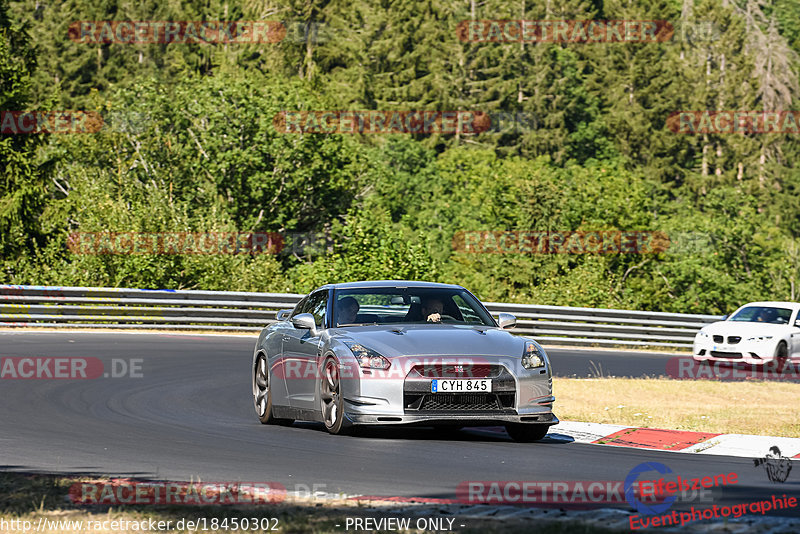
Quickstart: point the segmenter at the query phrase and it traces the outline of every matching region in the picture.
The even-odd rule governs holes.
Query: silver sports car
[[[312,292],[290,310],[279,310],[276,322],[263,329],[254,350],[252,369],[252,389],[256,413],[262,423],[291,424],[293,420],[320,421],[333,434],[343,433],[357,425],[412,424],[453,428],[502,424],[516,441],[542,440],[551,425],[559,423],[552,410],[553,405],[551,365],[543,348],[532,339],[512,335],[505,330],[515,326],[515,316],[501,313],[497,322],[472,293],[457,285],[407,281],[376,281],[326,285]]]

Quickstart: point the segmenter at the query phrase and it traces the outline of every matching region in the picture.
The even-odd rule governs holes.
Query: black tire
[[[776,352],[772,364],[777,371],[782,371],[788,363],[788,347],[785,341],[780,341],[776,349]]]
[[[272,414],[272,403],[270,383],[270,376],[266,356],[260,353],[256,358],[253,370],[253,389],[254,407],[259,420],[263,424],[279,424],[287,426],[293,424],[293,420],[277,418]]]
[[[338,363],[336,359],[329,356],[325,361],[322,368],[323,372],[320,378],[320,399],[322,416],[324,424],[328,432],[335,435],[348,433],[350,428],[346,423],[343,410],[343,399],[341,393],[341,382]]]
[[[538,441],[544,438],[549,430],[549,426],[536,424],[507,424],[505,427],[507,432],[511,438],[515,441],[524,443]]]

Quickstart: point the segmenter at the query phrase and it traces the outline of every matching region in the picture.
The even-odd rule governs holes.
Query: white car
[[[791,360],[800,361],[800,303],[784,302],[752,302],[741,307],[723,320],[704,326],[696,336],[693,345],[693,359],[698,362],[738,362],[754,365]]]

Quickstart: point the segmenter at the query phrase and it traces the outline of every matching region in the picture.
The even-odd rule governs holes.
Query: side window
[[[309,300],[307,313],[310,313],[314,316],[316,325],[320,328],[324,323],[328,299],[328,291],[324,290],[312,295]]]
[[[468,323],[480,324],[483,322],[479,316],[475,312],[469,304],[464,300],[462,296],[457,294],[453,296],[453,300],[458,308],[463,320]]]
[[[309,301],[309,297],[305,297],[296,305],[293,311],[290,316],[290,318],[295,316],[301,313],[305,313]]]

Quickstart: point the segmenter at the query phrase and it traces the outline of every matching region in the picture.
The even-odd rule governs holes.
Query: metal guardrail
[[[196,330],[257,332],[266,325],[275,321],[277,309],[293,307],[303,295],[293,294],[104,288],[0,285],[0,327],[91,328]],[[657,346],[683,348],[690,347],[696,332],[705,324],[722,319],[718,316],[606,309],[532,305],[503,303],[486,303],[487,308],[494,314],[505,312],[516,314],[518,321],[515,333],[533,336],[545,344]]]

